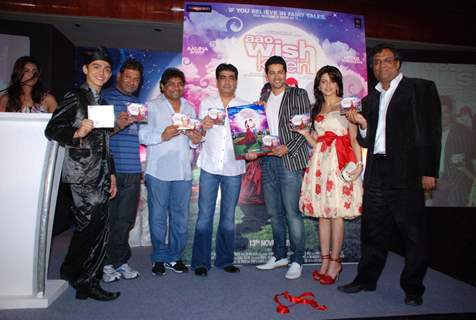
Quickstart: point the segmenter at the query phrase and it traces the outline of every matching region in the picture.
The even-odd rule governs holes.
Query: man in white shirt
[[[216,237],[216,253],[215,266],[231,273],[240,272],[239,268],[233,265],[234,255],[235,220],[235,210],[239,197],[242,176],[245,171],[245,161],[235,159],[229,121],[227,117],[221,118],[220,114],[225,115],[228,107],[239,106],[249,103],[235,96],[235,91],[237,86],[238,70],[231,64],[222,63],[216,69],[216,80],[219,94],[203,100],[200,107],[200,118],[202,119],[204,140],[202,149],[196,164],[201,168],[199,186],[199,209],[194,238],[191,267],[197,276],[207,276],[208,271],[211,267],[211,246],[213,223],[217,197],[219,187],[221,191],[220,220]]]

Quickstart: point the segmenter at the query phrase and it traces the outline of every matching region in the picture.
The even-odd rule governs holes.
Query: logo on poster
[[[345,56],[342,58],[342,62],[344,63],[355,64],[361,64],[364,62],[359,58],[361,57],[356,56],[352,56],[348,55],[350,56]]]
[[[208,51],[208,49],[207,47],[195,46],[189,46],[185,49],[191,54],[203,54]]]
[[[243,39],[246,53],[249,57],[256,58],[256,71],[263,71],[266,60],[271,56],[276,55],[281,56],[286,60],[289,73],[312,74],[316,72],[317,53],[315,48],[306,41],[298,38],[297,43],[291,43],[281,39],[268,35],[264,36],[262,35],[246,34]]]

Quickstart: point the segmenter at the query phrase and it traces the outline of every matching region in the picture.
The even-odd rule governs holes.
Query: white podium
[[[35,308],[46,308],[67,289],[68,285],[64,280],[47,280],[47,273],[55,206],[64,154],[64,149],[59,147],[57,143],[48,141],[43,133],[51,114],[0,113],[0,241],[0,309]]]

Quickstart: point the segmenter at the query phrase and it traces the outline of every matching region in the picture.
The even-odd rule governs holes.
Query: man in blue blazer
[[[431,81],[404,77],[400,72],[401,62],[399,53],[392,45],[380,44],[374,48],[370,57],[374,74],[379,82],[364,100],[362,113],[351,111],[347,113],[348,120],[359,125],[358,143],[368,149],[364,183],[364,193],[361,232],[361,257],[356,278],[349,284],[337,288],[344,293],[356,293],[362,291],[374,291],[386,261],[388,250],[387,246],[394,226],[400,231],[404,246],[405,266],[400,277],[400,284],[405,293],[405,304],[417,306],[423,303],[422,296],[425,290],[423,279],[427,269],[428,259],[424,210],[424,192],[435,188],[438,175],[441,144],[441,105],[435,84]]]

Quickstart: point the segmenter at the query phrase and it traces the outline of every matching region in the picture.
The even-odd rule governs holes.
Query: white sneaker
[[[108,283],[120,280],[121,276],[121,274],[114,269],[113,265],[105,265],[103,268],[103,274],[102,278],[104,282]]]
[[[123,278],[127,280],[136,278],[140,275],[138,271],[133,269],[126,263],[116,268],[116,272],[120,274]]]
[[[285,267],[287,266],[289,262],[287,258],[283,258],[278,260],[276,260],[276,257],[272,256],[265,264],[257,265],[256,268],[260,270],[270,270],[281,267]]]
[[[296,262],[292,262],[287,272],[286,273],[285,278],[290,280],[297,279],[300,277],[301,277],[303,266]]]

